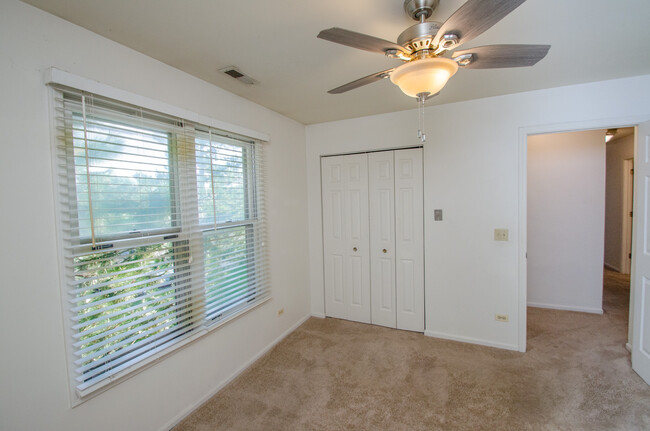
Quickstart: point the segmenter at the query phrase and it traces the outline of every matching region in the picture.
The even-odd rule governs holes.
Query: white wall
[[[540,307],[602,313],[602,296],[605,202],[605,129],[591,131],[535,135],[528,138],[527,188],[528,222],[527,228],[528,278],[528,305]]]
[[[627,174],[624,170],[624,160],[634,158],[634,135],[629,135],[618,139],[612,139],[606,146],[606,202],[605,225],[605,246],[604,261],[607,266],[620,272],[625,268],[625,262],[628,258],[623,249],[623,240],[625,233],[623,229],[623,218],[627,217],[624,205],[624,178]]]
[[[637,77],[516,94],[427,108],[425,115],[428,141],[424,146],[425,188],[425,294],[426,334],[513,349],[523,349],[525,345],[525,184],[526,134],[600,128],[630,124],[650,118],[650,76]],[[311,307],[313,314],[324,314],[319,156],[329,154],[417,145],[417,112],[413,110],[350,120],[307,126],[307,170],[308,174]],[[507,228],[510,232],[509,242],[493,241],[494,228]],[[444,210],[444,221],[433,221],[433,211],[436,207]],[[509,315],[508,323],[495,321],[495,313]],[[467,70],[458,73],[472,73],[480,81],[483,71]],[[372,85],[391,85],[388,81]]]
[[[3,228],[0,264],[0,430],[157,430],[170,425],[214,390],[241,367],[305,317],[309,313],[307,224],[305,150],[305,129],[302,125],[154,60],[15,0],[3,0],[0,4],[0,128],[3,136],[0,142],[0,224]],[[48,100],[43,80],[44,71],[51,66],[210,117],[268,134],[272,138],[267,150],[268,173],[269,240],[271,255],[272,300],[204,337],[104,393],[74,408],[70,408],[55,233]],[[286,310],[280,318],[276,312],[282,307]]]

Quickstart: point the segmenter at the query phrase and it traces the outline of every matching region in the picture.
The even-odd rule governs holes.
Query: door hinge
[[[630,252],[628,255],[629,260],[630,258],[631,260],[632,255]]]
[[[633,211],[630,211],[629,213],[629,217],[633,217]]]
[[[630,169],[630,175],[634,175],[634,169],[632,169],[634,168]]]

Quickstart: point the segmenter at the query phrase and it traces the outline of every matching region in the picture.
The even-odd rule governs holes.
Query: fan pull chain
[[[420,93],[417,98],[418,100],[418,137],[422,143],[426,142],[426,135],[424,132],[424,103],[426,99],[426,93]]]

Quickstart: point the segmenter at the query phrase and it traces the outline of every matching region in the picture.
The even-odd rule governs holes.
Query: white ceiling
[[[401,64],[398,60],[332,43],[315,38],[320,30],[336,26],[394,41],[405,28],[414,23],[403,11],[403,0],[327,0],[323,1],[271,0],[232,1],[215,0],[23,0],[26,2],[303,123],[310,124],[416,108],[416,101],[406,96],[387,79],[340,95],[326,94],[328,90],[356,79]],[[528,0],[524,4],[486,32],[462,47],[507,43],[552,44],[548,56],[532,68],[489,70],[460,70],[450,81],[440,95],[426,104],[433,105],[552,87],[638,75],[650,74],[650,0]],[[249,87],[216,71],[234,65],[260,83]],[[465,0],[442,0],[432,19],[443,23]]]

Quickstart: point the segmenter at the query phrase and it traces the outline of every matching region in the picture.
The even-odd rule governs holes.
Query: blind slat
[[[139,354],[139,351],[147,351],[169,341],[172,338],[179,337],[179,332],[188,333],[192,328],[192,323],[191,316],[186,316],[178,322],[181,324],[170,331],[163,333],[157,333],[155,338],[147,341],[126,347],[114,358],[107,360],[103,358],[97,360],[102,366],[92,362],[75,369],[78,375],[77,380],[82,381],[95,380],[96,377],[106,374],[108,372],[113,373],[114,368],[135,357]]]

